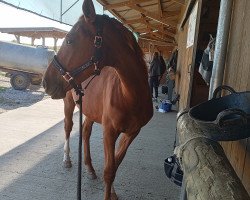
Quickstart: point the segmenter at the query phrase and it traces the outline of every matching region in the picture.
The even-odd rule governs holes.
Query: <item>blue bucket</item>
[[[162,112],[170,112],[171,110],[172,104],[168,102],[162,102],[159,107],[159,111]]]

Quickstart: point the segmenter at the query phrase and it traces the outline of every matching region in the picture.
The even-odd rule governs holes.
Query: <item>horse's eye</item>
[[[66,44],[69,45],[73,44],[72,43],[72,40],[66,40]]]

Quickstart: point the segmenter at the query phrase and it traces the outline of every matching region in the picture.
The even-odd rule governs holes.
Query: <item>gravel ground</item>
[[[6,77],[5,78],[5,73],[1,72],[0,73],[0,114],[20,107],[26,107],[31,105],[46,98],[50,97],[46,95],[42,86],[32,85],[26,90],[22,91],[16,90],[13,89],[10,83],[10,78]]]

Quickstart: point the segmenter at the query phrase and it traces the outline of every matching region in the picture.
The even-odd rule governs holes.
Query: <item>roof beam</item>
[[[152,29],[153,28],[147,27],[146,28],[136,29],[133,31],[140,33],[140,34],[143,33],[153,32],[159,36],[160,36],[166,40],[166,41],[173,42],[171,41],[175,42],[175,39],[173,37],[169,37],[169,35],[165,34],[167,33],[161,32],[159,29],[157,32]]]
[[[161,39],[165,41],[166,42],[175,43],[175,41],[170,39],[166,37],[162,34],[158,32],[152,32],[151,30],[152,35],[156,36],[156,37]]]
[[[167,42],[162,42],[158,40],[150,39],[151,38],[141,37],[140,35],[139,39],[144,40],[150,41],[154,42],[155,45],[164,46],[169,46],[174,47],[175,45],[175,44]]]
[[[165,40],[160,37],[159,37],[155,34],[151,32],[150,32],[145,35],[148,35],[152,37],[150,38],[156,38],[154,39],[162,42],[166,42],[170,44],[173,42],[169,42]]]
[[[104,9],[107,10],[117,8],[127,6],[125,7],[129,7],[131,5],[142,3],[149,1],[153,1],[151,0],[131,0],[123,2],[113,4],[105,5],[104,4]]]
[[[152,24],[147,21],[144,20],[146,19],[140,18],[139,19],[127,20],[124,21],[125,24],[132,24],[141,23],[146,25],[151,28],[155,30],[157,30],[169,36],[169,37],[173,37],[173,38],[175,37],[175,33],[169,31],[164,29],[164,27],[155,25]]]
[[[164,27],[160,26],[152,25],[150,26],[154,27],[154,29],[158,30],[163,33],[164,33],[170,37],[175,38],[176,34],[175,36],[175,33],[169,31],[164,29]]]
[[[128,24],[125,23],[125,19],[120,15],[113,9],[110,9],[109,12],[110,12],[116,17],[124,24],[126,24],[127,28],[128,28],[133,31],[134,31],[133,27],[132,27]],[[104,10],[106,4],[107,6],[108,4],[109,3],[105,0],[97,0],[97,2],[99,2],[103,7]]]
[[[181,0],[171,0],[171,1],[180,5],[183,6],[185,5],[185,1]]]
[[[156,39],[160,41],[167,42],[171,43],[176,44],[175,40],[173,39],[171,39],[165,36],[167,35],[163,34],[162,34],[159,32],[158,31],[156,32],[149,28],[144,28],[144,31],[147,33],[139,34],[141,36],[151,35],[150,36],[155,38]]]
[[[137,18],[135,19],[127,20],[126,19],[125,24],[133,24],[140,23],[144,23],[144,20],[141,18]]]
[[[177,24],[169,20],[166,19],[168,18],[162,18],[156,14],[151,12],[147,11],[144,9],[137,5],[130,5],[129,7],[143,14],[147,17],[153,20],[168,26],[171,26],[175,28],[177,27]]]
[[[162,39],[166,41],[168,40],[172,40],[170,41],[173,42],[175,41],[168,38],[167,37],[166,35],[168,34],[163,31],[163,32],[162,34],[158,33],[162,31],[156,28],[157,27],[152,27],[150,23],[148,21],[145,15],[144,14],[140,14],[142,15],[142,19],[144,24],[148,26],[147,27],[152,31],[149,31],[157,37]]]
[[[144,3],[148,1],[153,1],[151,0],[129,0],[131,1],[127,1],[113,4],[109,4],[103,5],[104,10],[109,10],[121,7],[126,7],[130,8],[137,5],[137,4]],[[166,18],[167,20],[172,18],[173,16],[173,15],[178,15],[179,15],[179,11],[166,11],[165,17],[163,13],[162,5],[160,4],[161,5],[161,9],[162,17]],[[160,1],[162,0],[157,0]],[[175,17],[177,16],[174,16]]]
[[[132,24],[141,23],[146,25],[151,31],[156,30],[158,30],[155,36],[159,37],[163,37],[165,36],[168,41],[172,39],[175,44],[175,33],[172,32],[166,29],[165,26],[166,25],[168,26],[172,24],[174,28],[178,25],[170,20],[175,19],[177,14],[180,13],[175,11],[170,11],[165,14],[163,12],[163,16],[161,19],[161,16],[147,11],[143,9],[138,5],[134,5],[144,2],[151,1],[153,0],[131,0],[114,4],[109,4],[108,6],[108,2],[105,0],[96,0],[99,2],[104,6],[104,9],[107,9],[113,13],[115,13],[118,18],[127,26],[131,28],[132,30],[136,32],[136,28],[131,26]],[[121,7],[123,6],[127,6],[127,7],[132,9],[136,8],[137,12],[140,8],[140,13],[147,19],[140,18],[138,19],[126,20],[119,15],[114,9],[114,8]],[[156,21],[161,20],[161,26],[154,25],[150,23],[149,24],[149,20],[153,20]],[[156,20],[151,18],[153,18],[154,17],[158,19]],[[176,15],[175,16],[171,16],[170,14]],[[170,23],[165,23],[169,20]],[[153,14],[149,16],[148,14]],[[155,4],[157,3],[156,1]]]
[[[158,0],[158,8],[160,15],[161,19],[163,16],[163,11],[162,7],[161,0]]]

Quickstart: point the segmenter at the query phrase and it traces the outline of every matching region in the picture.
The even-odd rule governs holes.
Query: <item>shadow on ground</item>
[[[62,167],[64,137],[63,132],[63,122],[59,123],[28,141],[21,145],[13,149],[0,157],[0,200],[61,200],[76,199],[77,164],[78,124],[78,112],[74,116],[75,125],[72,133],[71,142],[71,151],[73,166],[71,169],[67,170]],[[180,189],[166,178],[163,165],[164,159],[172,153],[173,144],[175,129],[175,121],[176,113],[174,112],[164,114],[155,112],[153,119],[144,127],[139,135],[131,145],[123,162],[118,170],[115,183],[115,187],[120,200],[131,200],[135,199],[148,200],[174,200],[179,198]],[[99,200],[103,199],[103,184],[102,180],[103,162],[103,153],[102,130],[100,125],[94,124],[91,140],[91,148],[93,164],[98,175],[98,179],[93,181],[86,178],[85,173],[83,173],[82,188],[82,199],[95,200]]]

